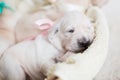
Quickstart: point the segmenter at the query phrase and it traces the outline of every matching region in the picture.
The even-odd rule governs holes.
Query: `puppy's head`
[[[94,28],[90,22],[90,20],[82,13],[75,11],[74,12],[70,12],[66,14],[59,20],[57,24],[54,28],[53,32],[52,33],[52,38],[51,38],[55,44],[61,46],[62,48],[60,49],[64,49],[68,51],[77,52],[81,52],[85,50],[92,42],[94,38]]]

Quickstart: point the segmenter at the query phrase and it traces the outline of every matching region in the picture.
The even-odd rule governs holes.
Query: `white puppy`
[[[48,71],[56,62],[58,57],[61,57],[66,51],[79,52],[83,51],[85,49],[89,46],[92,41],[94,37],[94,29],[90,22],[90,21],[84,14],[74,11],[76,12],[72,12],[65,15],[54,25],[53,29],[51,29],[49,34],[48,36],[44,36],[40,35],[34,40],[29,40],[21,42],[7,50],[0,60],[0,73],[1,75],[0,80],[24,80],[28,79],[28,77],[32,80],[43,80],[46,76],[48,72]]]

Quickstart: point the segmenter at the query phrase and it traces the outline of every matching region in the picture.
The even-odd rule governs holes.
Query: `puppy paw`
[[[66,61],[67,64],[75,64],[76,61],[74,59],[70,58],[69,57]]]

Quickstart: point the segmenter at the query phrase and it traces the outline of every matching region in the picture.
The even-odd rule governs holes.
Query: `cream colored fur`
[[[42,0],[41,1],[37,0],[15,0],[11,1],[9,0],[5,0],[3,1],[7,3],[5,4],[7,4],[15,11],[11,11],[7,9],[4,9],[3,13],[4,14],[0,15],[0,46],[1,44],[0,51],[0,57],[1,57],[4,51],[11,46],[15,44],[16,40],[15,41],[15,36],[14,29],[17,22],[23,15],[28,14],[28,13],[33,11],[37,6],[38,4],[39,6],[40,7],[47,3],[45,0],[44,1]],[[0,0],[1,1],[3,0]]]

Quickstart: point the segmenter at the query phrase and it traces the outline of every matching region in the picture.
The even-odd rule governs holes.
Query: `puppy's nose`
[[[78,45],[80,49],[81,48],[84,50],[88,48],[91,43],[90,40],[83,40],[85,41],[80,42],[82,41],[78,41]]]

